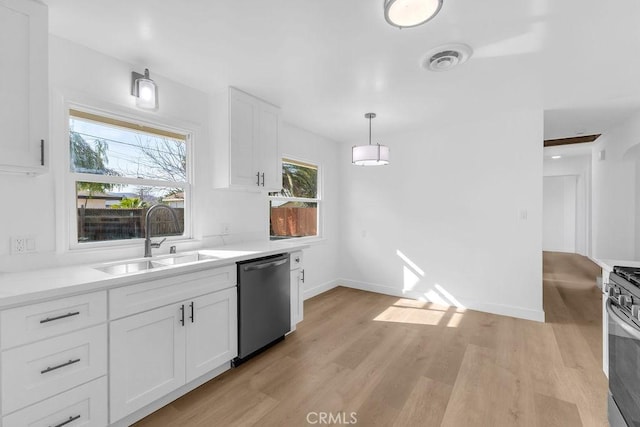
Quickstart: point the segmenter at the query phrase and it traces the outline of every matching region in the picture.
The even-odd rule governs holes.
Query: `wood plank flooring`
[[[453,308],[339,287],[305,302],[305,319],[294,333],[265,353],[209,382],[139,422],[139,426],[306,426],[308,413],[326,412],[347,422],[353,412],[359,426],[606,426],[606,379],[601,370],[601,299],[595,283],[600,269],[584,257],[559,253],[544,253],[544,304],[546,324]],[[318,422],[317,416],[313,414],[309,420]]]

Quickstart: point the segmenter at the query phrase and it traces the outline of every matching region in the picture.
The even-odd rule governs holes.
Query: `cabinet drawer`
[[[3,418],[3,427],[45,427],[60,426],[79,427],[84,426],[99,427],[108,425],[107,396],[107,380],[105,376],[97,379],[16,412]]]
[[[106,321],[107,310],[106,301],[106,291],[64,298],[47,302],[19,307],[3,311],[0,315],[0,331],[2,349],[6,349],[20,345],[48,338],[65,333],[77,330]]]
[[[303,252],[301,251],[297,251],[295,252],[291,252],[290,255],[290,269],[293,270],[300,268],[303,264]]]
[[[6,414],[52,396],[106,374],[107,368],[107,324],[101,325],[12,349],[3,352],[1,369],[2,377],[2,413]]]
[[[208,293],[236,286],[236,264],[233,265],[151,281],[109,290],[110,316],[111,320],[171,304]]]

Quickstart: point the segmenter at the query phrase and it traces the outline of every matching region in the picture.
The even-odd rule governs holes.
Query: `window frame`
[[[193,186],[194,174],[193,167],[194,161],[193,148],[194,130],[175,125],[171,123],[158,123],[140,115],[129,112],[124,113],[115,108],[101,109],[74,102],[66,102],[64,108],[64,129],[65,133],[64,168],[65,205],[67,224],[68,251],[77,251],[86,249],[139,247],[145,238],[139,238],[83,242],[78,242],[76,182],[90,182],[124,184],[132,184],[146,186],[165,187],[169,186],[183,189],[185,196],[183,234],[175,236],[165,236],[168,242],[177,242],[189,240],[193,240]],[[186,153],[187,181],[183,183],[176,183],[168,181],[86,173],[72,171],[69,139],[71,110],[77,111],[135,125],[145,126],[162,131],[185,135]],[[105,123],[105,126],[119,127],[114,124]]]
[[[267,199],[267,238],[271,241],[298,241],[316,241],[324,239],[324,219],[323,196],[323,167],[322,163],[294,156],[283,154],[280,159],[280,166],[284,163],[296,163],[313,166],[317,168],[317,191],[316,198],[309,198],[287,197],[279,195],[275,196],[268,194]],[[316,218],[317,224],[317,234],[313,236],[290,237],[281,239],[271,239],[270,229],[271,219],[271,200],[283,201],[300,202],[316,203],[317,209],[317,214]],[[282,181],[282,165],[281,167],[280,183]]]

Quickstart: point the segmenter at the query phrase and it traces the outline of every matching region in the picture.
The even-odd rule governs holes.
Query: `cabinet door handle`
[[[262,185],[264,188],[265,184],[265,174],[264,172],[261,174],[262,178]]]
[[[78,311],[74,312],[70,312],[66,314],[53,317],[50,317],[40,320],[41,325],[42,324],[57,320],[74,316],[78,315],[81,313]]]
[[[191,314],[190,319],[191,319],[191,323],[194,323],[194,302],[191,302],[190,305],[191,310]]]
[[[184,304],[180,306],[181,317],[180,321],[182,326],[184,326]]]
[[[79,357],[78,359],[68,360],[70,361],[52,367],[48,367],[40,372],[43,374],[62,368],[76,363],[80,361],[81,360]]]
[[[303,269],[302,268],[301,273],[302,273],[301,282],[304,283],[305,281],[305,270]]]
[[[258,172],[256,173],[257,179],[257,186],[260,186],[260,172]]]
[[[79,415],[73,416],[71,416],[66,420],[54,426],[49,426],[52,427],[61,427],[66,425],[80,418],[81,417],[80,413]]]
[[[41,166],[44,166],[44,139],[41,139],[40,147],[41,161]]]

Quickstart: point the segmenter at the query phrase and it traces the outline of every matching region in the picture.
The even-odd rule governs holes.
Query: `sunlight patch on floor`
[[[417,307],[407,303],[407,300],[401,299],[396,304],[392,305],[387,308],[372,320],[377,321],[437,326],[446,323],[446,327],[458,327],[464,315],[464,311],[455,307],[443,308]],[[422,302],[417,301],[413,301],[417,304]],[[426,305],[429,303],[422,303]]]

